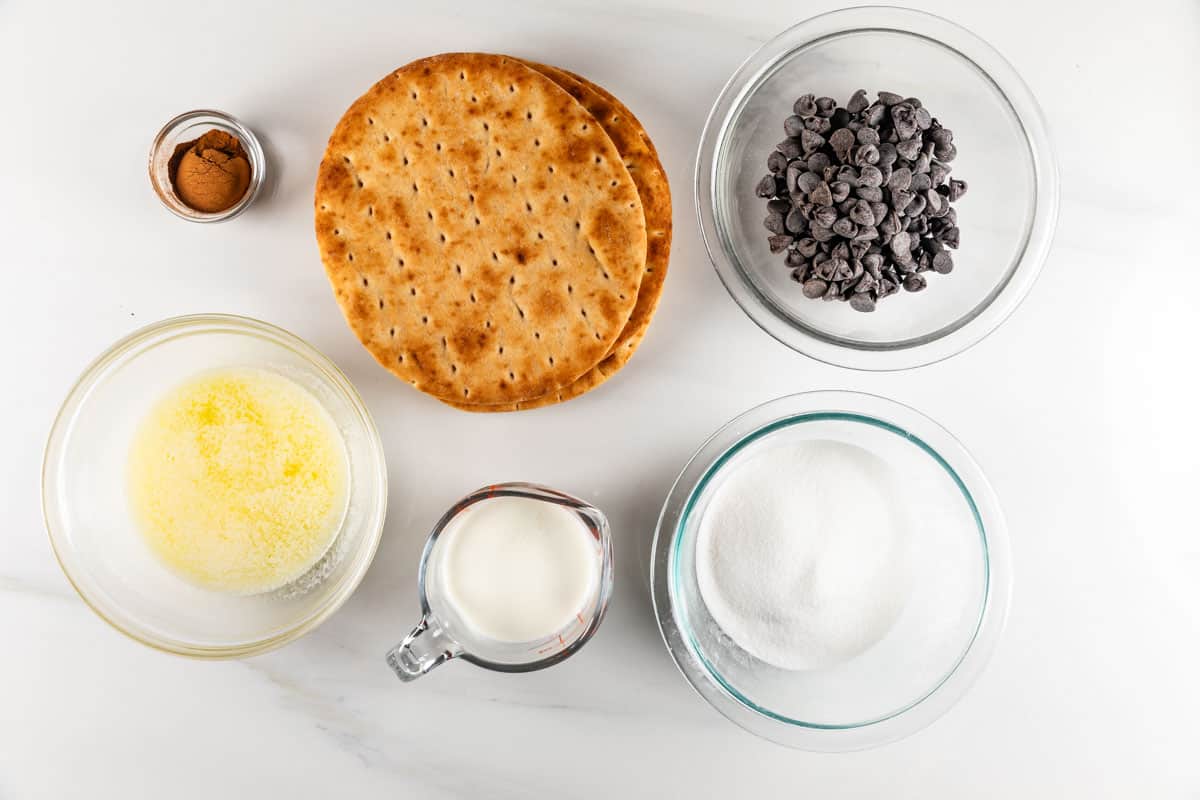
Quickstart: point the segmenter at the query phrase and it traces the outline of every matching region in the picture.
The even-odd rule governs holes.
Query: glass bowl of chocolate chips
[[[1028,88],[1005,58],[974,34],[940,17],[901,8],[857,7],[818,16],[788,29],[758,50],[734,74],[715,103],[702,134],[697,162],[696,197],[702,234],[718,275],[735,300],[760,327],[791,348],[827,363],[865,370],[896,370],[932,363],[959,353],[996,329],[1030,292],[1050,248],[1058,211],[1058,177],[1042,113]]]

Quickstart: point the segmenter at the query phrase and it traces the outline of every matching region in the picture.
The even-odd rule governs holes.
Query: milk
[[[569,624],[595,594],[600,571],[600,551],[596,540],[577,514],[559,505],[524,497],[496,497],[476,503],[457,516],[440,535],[439,576],[445,599],[460,619],[479,636],[506,642],[531,642],[551,637]]]

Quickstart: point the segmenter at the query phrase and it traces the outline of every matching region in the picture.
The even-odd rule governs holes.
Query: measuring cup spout
[[[387,662],[399,678],[406,682],[413,681],[433,668],[454,658],[463,652],[461,645],[448,636],[436,619],[426,614],[408,636],[387,654]]]

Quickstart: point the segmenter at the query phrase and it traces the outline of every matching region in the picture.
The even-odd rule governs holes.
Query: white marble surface
[[[1031,1],[922,4],[972,28],[1008,56],[1041,99],[1057,142],[1064,190],[1058,240],[1042,280],[1017,314],[980,346],[944,364],[899,374],[860,374],[820,365],[788,350],[757,330],[726,296],[701,249],[690,193],[693,150],[705,113],[727,76],[754,47],[796,20],[833,7],[832,2],[364,3],[55,4],[10,0],[0,3],[0,329],[5,368],[0,457],[0,797],[608,797],[1200,797],[1196,664],[1200,657],[1200,532],[1193,500],[1200,477],[1195,332],[1200,7],[1188,0],[1126,4]],[[621,95],[653,133],[675,187],[676,244],[662,309],[636,360],[608,387],[562,407],[521,415],[478,417],[454,412],[402,386],[375,365],[340,321],[310,234],[311,186],[325,137],[348,102],[394,65],[451,48],[508,51],[577,69]],[[782,394],[826,386],[870,390],[915,405],[957,433],[989,473],[1011,521],[1016,573],[1010,625],[991,666],[961,704],[922,734],[874,751],[832,757],[793,752],[752,738],[708,708],[680,678],[658,639],[644,582],[649,533],[674,475],[704,436],[742,409]],[[37,487],[40,453],[54,410],[82,366],[113,339],[164,316],[207,310],[256,315],[297,332],[331,355],[361,387],[385,437],[391,473],[390,512],[380,554],[356,595],[316,633],[278,652],[238,663],[199,663],[155,653],[121,637],[91,614],[59,573],[42,530]],[[413,685],[398,684],[380,656],[416,619],[415,564],[426,530],[447,503],[486,481],[523,478],[552,483],[604,506],[618,531],[618,590],[599,636],[571,662],[538,674],[512,678],[453,663]],[[207,105],[239,114],[266,139],[277,180],[249,215],[225,226],[189,226],[160,209],[145,180],[145,148],[160,124],[178,111]]]

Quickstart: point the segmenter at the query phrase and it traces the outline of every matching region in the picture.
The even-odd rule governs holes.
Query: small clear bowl
[[[896,370],[932,363],[959,353],[988,335],[1013,312],[1033,286],[1050,248],[1058,213],[1059,182],[1044,119],[1032,94],[1011,65],[985,41],[945,19],[917,11],[888,7],[858,7],[821,15],[790,28],[760,48],[732,76],[715,103],[701,137],[696,174],[696,200],[702,234],[712,262],[729,293],[758,326],[789,347],[826,363],[863,370]],[[781,255],[770,253],[763,223],[767,208],[754,187],[767,172],[766,157],[784,137],[782,125],[797,97],[806,93],[832,96],[842,104],[858,88],[917,96],[954,135],[958,151],[952,174],[968,181],[969,191],[956,204],[962,243],[951,275],[931,274],[925,291],[888,297],[871,313],[855,312],[848,303],[805,299]]]
[[[381,537],[386,507],[387,477],[383,448],[376,428],[359,394],[335,364],[299,338],[265,322],[229,315],[197,315],[170,319],[148,326],[115,343],[86,369],[67,396],[51,430],[42,467],[43,514],[53,550],[68,579],[85,602],[106,622],[139,642],[164,651],[200,658],[233,658],[264,652],[296,639],[332,615],[352,593],[368,569]],[[176,576],[151,553],[129,512],[126,483],[128,450],[137,424],[164,392],[202,371],[234,367],[253,367],[277,372],[304,387],[326,408],[343,437],[349,473],[347,509],[331,548],[304,576],[273,592],[242,597],[203,589]]]
[[[651,561],[652,598],[662,636],[679,669],[702,697],[730,720],[758,736],[799,749],[833,752],[869,748],[910,735],[934,721],[961,697],[989,659],[1003,630],[1009,604],[1011,583],[1008,535],[1000,505],[980,468],[959,442],[933,421],[910,408],[880,397],[850,392],[815,392],[780,398],[741,414],[713,435],[690,460],[668,495],[658,524]],[[807,440],[831,440],[864,448],[902,473],[917,518],[909,533],[909,595],[885,634],[863,652],[837,664],[809,670],[785,670],[760,660],[739,646],[713,619],[699,587],[696,570],[696,541],[707,506],[725,478],[747,459],[769,447]]]
[[[179,217],[192,222],[206,223],[226,221],[239,215],[253,203],[262,188],[266,176],[267,162],[261,143],[252,131],[233,116],[217,110],[193,110],[173,118],[157,133],[150,150],[148,167],[150,180],[155,193],[166,208]],[[249,159],[250,167],[250,183],[242,198],[227,210],[211,213],[195,210],[182,201],[175,193],[170,176],[170,162],[179,144],[194,141],[212,129],[221,130],[238,138]]]

